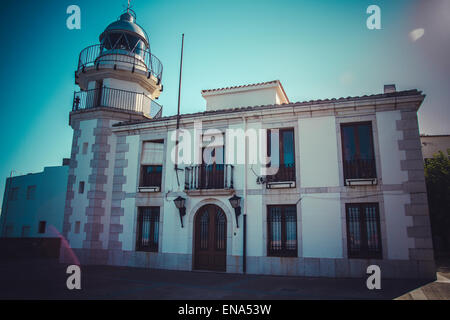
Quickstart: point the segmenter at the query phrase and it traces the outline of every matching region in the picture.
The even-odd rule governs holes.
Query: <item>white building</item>
[[[2,213],[0,217],[1,235],[10,238],[40,238],[57,237],[61,231],[63,223],[67,180],[69,169],[68,165],[63,166],[45,167],[43,172],[35,173],[19,176],[11,177],[7,179],[3,198]]]
[[[65,210],[63,232],[72,249],[62,251],[62,259],[69,260],[73,253],[84,263],[184,270],[202,269],[240,273],[340,277],[365,277],[367,265],[380,265],[383,277],[434,277],[434,266],[417,112],[425,96],[418,90],[396,92],[395,86],[387,86],[384,93],[367,96],[290,103],[279,81],[202,91],[206,104],[206,112],[180,115],[178,157],[174,156],[177,116],[161,117],[161,107],[153,101],[162,93],[162,63],[150,52],[147,35],[135,22],[135,18],[129,10],[100,35],[100,44],[88,47],[81,52],[75,76],[81,91],[76,93],[69,123],[74,131]],[[234,210],[229,199],[236,194],[241,204]],[[266,145],[270,151],[270,168],[263,160]],[[213,158],[212,164],[201,155]],[[247,133],[247,140],[238,134]]]

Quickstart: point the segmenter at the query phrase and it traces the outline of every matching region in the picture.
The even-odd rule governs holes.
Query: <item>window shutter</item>
[[[149,142],[144,142],[143,147],[141,160],[141,164],[144,165],[162,165],[163,163],[163,151],[164,145],[163,143]]]

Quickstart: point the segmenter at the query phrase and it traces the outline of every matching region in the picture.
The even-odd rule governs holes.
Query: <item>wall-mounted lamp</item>
[[[234,208],[235,212],[236,222],[238,229],[239,227],[238,222],[238,218],[241,213],[241,209],[240,205],[241,197],[234,195],[229,200],[229,201],[231,205]]]
[[[183,217],[186,213],[185,202],[186,199],[185,199],[180,196],[179,196],[175,199],[174,200],[175,206],[179,209],[180,219],[182,228],[184,227],[183,224]]]

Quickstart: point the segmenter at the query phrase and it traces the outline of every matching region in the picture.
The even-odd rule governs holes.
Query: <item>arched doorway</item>
[[[226,260],[227,220],[225,214],[221,208],[212,204],[201,207],[196,213],[194,227],[194,269],[201,270],[226,271]]]

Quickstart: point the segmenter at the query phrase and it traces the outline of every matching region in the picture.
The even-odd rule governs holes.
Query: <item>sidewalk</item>
[[[382,280],[382,290],[367,290],[366,279],[342,279],[289,277],[256,275],[231,274],[208,272],[194,272],[106,266],[81,266],[81,290],[68,290],[66,286],[66,266],[54,260],[37,259],[28,260],[0,261],[0,299],[161,299],[200,300],[209,299],[228,300],[232,299],[245,300],[261,300],[336,299],[450,299],[450,273],[439,273],[437,281],[431,283],[417,280]]]
[[[425,285],[421,287],[407,293],[397,298],[396,300],[450,300],[450,272],[437,272],[437,280],[434,282]]]

